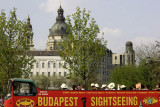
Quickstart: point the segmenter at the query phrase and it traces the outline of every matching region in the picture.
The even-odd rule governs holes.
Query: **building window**
[[[53,72],[53,76],[55,77],[56,76],[56,72]]]
[[[44,72],[42,72],[43,77],[44,76]]]
[[[44,61],[42,64],[42,68],[44,68]]]
[[[61,63],[59,63],[59,68],[61,68]]]
[[[39,63],[37,61],[36,66],[36,68],[39,68]]]
[[[48,62],[48,68],[50,68],[50,62]]]
[[[50,72],[48,72],[48,77],[50,77]]]
[[[120,66],[122,66],[123,60],[122,59],[122,55],[120,55]]]
[[[59,76],[61,76],[61,72],[59,72]]]
[[[56,63],[53,63],[53,68],[56,68]]]
[[[64,77],[66,77],[67,76],[65,71],[64,73]]]
[[[117,56],[115,56],[115,60],[117,60]]]
[[[36,76],[39,76],[39,72],[36,72]]]
[[[33,77],[33,72],[30,72],[30,77]]]
[[[103,58],[103,62],[105,62],[105,58]]]
[[[64,61],[64,67],[66,67],[66,63]]]

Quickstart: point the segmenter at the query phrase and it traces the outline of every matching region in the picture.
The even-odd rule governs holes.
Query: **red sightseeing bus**
[[[34,81],[26,79],[21,79],[15,78],[9,80],[8,89],[5,100],[5,102],[4,106],[7,107],[160,107],[160,91],[132,91],[123,91],[119,90],[107,91],[109,90],[103,91],[95,91],[89,90],[85,91],[61,90],[42,90],[38,88]]]

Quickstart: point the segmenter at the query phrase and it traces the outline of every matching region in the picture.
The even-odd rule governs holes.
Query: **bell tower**
[[[28,16],[27,22],[27,26],[29,29],[29,36],[28,34],[27,38],[29,41],[29,43],[30,51],[34,50],[33,37],[32,25],[31,25],[30,21],[30,17]]]
[[[126,54],[125,58],[126,56],[125,60],[126,58],[125,64],[130,65],[134,64],[133,65],[135,64],[135,51],[133,49],[133,43],[131,41],[127,41],[126,44],[126,51],[125,54]]]

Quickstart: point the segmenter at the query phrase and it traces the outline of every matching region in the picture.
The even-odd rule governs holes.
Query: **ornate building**
[[[48,38],[46,45],[46,49],[43,51],[41,51],[34,49],[33,41],[33,37],[32,26],[30,23],[30,19],[28,16],[27,24],[28,22],[28,26],[30,29],[30,36],[28,36],[28,37],[30,41],[30,51],[36,61],[34,64],[34,68],[31,71],[31,72],[30,76],[37,75],[37,76],[41,74],[48,76],[57,75],[66,77],[69,72],[61,66],[65,65],[65,63],[57,53],[56,48],[56,43],[60,41],[59,40],[65,36],[67,36],[67,26],[65,22],[65,17],[63,16],[63,12],[64,12],[61,6],[60,6],[57,12],[58,14],[58,16],[56,18],[56,23],[49,29],[49,33]],[[107,49],[106,50],[107,55],[103,58],[102,57],[101,65],[102,65],[100,70],[98,71],[100,75],[99,76],[102,83],[108,83],[108,77],[110,73],[110,72],[113,68],[113,65],[118,64],[118,65],[122,65],[135,64],[135,54],[133,49],[132,42],[131,43],[130,41],[126,43],[126,52],[122,54],[113,54],[111,50]]]
[[[58,15],[56,19],[56,22],[49,31],[48,42],[47,40],[46,49],[47,50],[41,51],[34,49],[33,50],[33,45],[34,46],[32,41],[33,39],[33,33],[31,33],[30,37],[28,37],[30,40],[31,41],[30,48],[31,51],[30,51],[36,61],[34,64],[34,68],[31,71],[30,77],[31,76],[36,75],[40,75],[40,74],[48,76],[57,75],[63,76],[65,77],[68,73],[68,71],[61,66],[65,65],[64,61],[57,55],[56,46],[56,42],[58,42],[62,37],[67,35],[66,30],[67,30],[67,26],[65,22],[65,19],[63,15],[63,10],[60,6],[57,12],[58,12]],[[30,23],[30,19],[28,18],[29,27],[31,30],[32,32],[32,27]]]

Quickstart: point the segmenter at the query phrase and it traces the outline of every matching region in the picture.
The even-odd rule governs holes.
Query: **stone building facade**
[[[66,77],[69,72],[61,66],[65,65],[65,63],[57,53],[56,48],[56,42],[58,42],[62,37],[67,35],[66,30],[67,30],[67,26],[65,22],[65,17],[63,16],[63,12],[64,12],[61,6],[60,6],[57,12],[58,14],[57,18],[56,19],[56,23],[49,29],[49,33],[48,38],[46,45],[46,49],[42,51],[41,50],[37,50],[32,47],[34,47],[33,42],[33,33],[31,33],[30,37],[27,38],[29,38],[31,42],[30,43],[30,51],[36,61],[34,64],[34,68],[31,71],[30,77],[31,76],[35,75],[37,76],[42,74],[43,75],[49,76],[56,75],[62,76]],[[30,19],[28,19],[28,25],[30,26],[31,32],[32,32],[32,25],[30,23]]]
[[[113,69],[112,60],[112,51],[108,49],[106,49],[106,56],[105,57],[101,59],[101,67],[99,71],[99,76],[102,84],[106,83],[107,85],[108,83],[108,78],[110,74],[112,69]]]
[[[112,56],[112,64],[115,65],[123,66],[124,65],[134,65],[135,63],[135,51],[133,49],[133,43],[131,41],[127,41],[126,44],[126,48],[124,53],[120,53],[116,54],[118,53],[113,53]]]
[[[66,77],[66,76],[69,72],[61,66],[65,65],[65,63],[57,54],[56,47],[56,43],[60,41],[59,40],[65,36],[67,36],[67,31],[66,33],[67,27],[67,26],[65,22],[65,17],[63,16],[63,12],[64,12],[61,6],[60,6],[57,12],[58,14],[58,16],[56,18],[56,23],[49,29],[49,33],[48,38],[46,45],[46,49],[43,51],[39,51],[35,49],[34,48],[33,41],[33,37],[32,26],[30,23],[30,18],[28,18],[28,23],[30,30],[31,33],[30,37],[28,37],[30,40],[30,51],[36,61],[34,64],[34,68],[31,71],[31,72],[30,76],[37,75],[37,76],[42,74],[48,76],[48,77],[54,75],[58,75]],[[112,66],[112,51],[107,49],[107,51],[106,49],[107,55],[103,58],[102,59],[102,66],[100,70],[99,71],[100,77],[102,81],[103,82],[107,83],[107,79],[109,74],[109,70],[111,70]]]
[[[49,33],[48,38],[46,45],[46,49],[42,51],[34,49],[33,38],[32,26],[30,23],[30,19],[28,16],[28,20],[27,22],[30,29],[30,36],[28,36],[28,37],[30,41],[30,51],[36,61],[34,64],[34,68],[31,71],[30,77],[31,76],[35,75],[37,76],[43,74],[41,75],[45,75],[49,77],[53,75],[57,75],[66,77],[69,72],[61,66],[66,66],[66,64],[57,53],[56,48],[56,43],[60,41],[59,40],[65,36],[67,36],[67,26],[65,22],[65,18],[63,14],[64,12],[61,6],[60,6],[57,12],[58,14],[57,18],[56,16],[56,21],[54,25],[49,29]],[[103,58],[102,57],[101,66],[100,70],[97,71],[101,80],[102,83],[108,83],[108,76],[110,75],[110,71],[113,69],[115,64],[124,65],[135,63],[135,57],[133,48],[131,42],[127,42],[126,45],[126,52],[122,54],[118,54],[112,53],[112,51],[108,49],[106,49],[106,51],[107,55]]]

